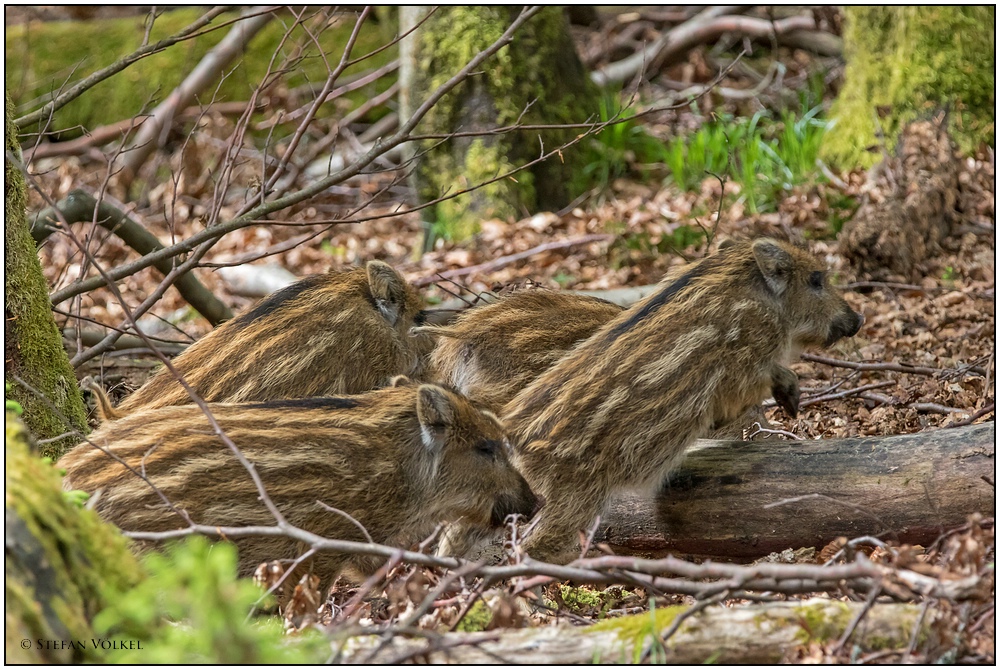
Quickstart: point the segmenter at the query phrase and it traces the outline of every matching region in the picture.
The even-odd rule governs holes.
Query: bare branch
[[[96,223],[118,237],[127,245],[142,256],[164,248],[157,238],[135,221],[105,199],[98,202],[93,196],[76,188],[52,208],[42,211],[34,220],[31,231],[36,243],[47,237],[60,221],[54,210],[60,210],[64,222],[68,224],[92,220],[94,211],[98,213]],[[232,311],[202,284],[192,272],[178,276],[174,285],[185,300],[212,324],[216,325],[233,317]],[[170,260],[163,260],[154,265],[164,275],[169,274],[174,266]]]
[[[158,139],[164,130],[169,127],[171,119],[192,101],[196,95],[217,78],[224,67],[241,53],[248,43],[273,17],[272,10],[253,7],[242,13],[239,21],[219,44],[212,48],[178,87],[151,113],[130,145],[120,166],[120,178],[126,187],[138,173],[139,169],[159,143]]]
[[[377,142],[372,149],[349,166],[298,191],[258,206],[243,215],[195,234],[183,241],[130,263],[108,270],[107,274],[110,281],[117,281],[157,262],[194,249],[202,243],[215,241],[228,233],[251,224],[272,213],[303,201],[320,193],[330,186],[341,183],[358,174],[379,156],[410,139],[410,133],[431,108],[449,91],[461,82],[485,60],[510,43],[515,32],[540,10],[538,6],[523,11],[498,40],[475,56],[455,75],[443,84],[425,100],[410,119],[393,135],[383,142]],[[103,285],[106,281],[100,277],[94,277],[78,281],[52,294],[49,299],[55,304]]]

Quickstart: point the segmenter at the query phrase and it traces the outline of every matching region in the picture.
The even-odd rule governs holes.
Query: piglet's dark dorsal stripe
[[[284,399],[253,403],[247,403],[245,407],[256,409],[353,409],[364,403],[356,399],[341,397],[306,397],[308,398]]]
[[[324,275],[315,275],[303,279],[275,292],[260,302],[250,311],[239,316],[231,322],[233,328],[243,328],[257,320],[265,317],[296,298],[305,292],[321,284],[324,280]]]

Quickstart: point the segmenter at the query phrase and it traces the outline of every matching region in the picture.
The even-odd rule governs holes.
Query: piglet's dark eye
[[[815,271],[810,274],[809,279],[809,284],[811,288],[817,289],[821,289],[823,286],[823,273],[819,271]]]
[[[494,440],[485,440],[476,444],[475,450],[482,455],[491,458],[496,458],[499,454],[502,448],[502,444],[498,441]]]

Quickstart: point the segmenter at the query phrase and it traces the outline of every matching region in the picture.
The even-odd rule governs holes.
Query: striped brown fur
[[[427,335],[414,337],[409,330],[422,319],[419,296],[393,268],[380,261],[370,261],[365,267],[306,278],[267,297],[248,312],[224,324],[189,347],[171,363],[204,400],[216,402],[242,402],[363,392],[386,385],[392,376],[400,374],[420,376],[421,359],[433,345]],[[190,396],[167,368],[160,371],[105,418],[119,418],[136,410],[190,403]]]
[[[598,298],[538,289],[513,292],[494,303],[465,310],[450,326],[422,326],[417,331],[435,335],[437,343],[430,357],[428,374],[437,381],[451,386],[498,412],[520,391],[559,360],[573,346],[586,338],[623,311],[622,307]]]
[[[374,542],[402,546],[424,539],[439,522],[463,519],[477,526],[498,526],[509,513],[533,514],[536,498],[509,461],[510,448],[499,420],[460,395],[437,385],[404,384],[351,397],[312,398],[240,404],[209,404],[211,412],[223,430],[256,469],[269,496],[291,524],[331,539],[366,541],[352,522],[320,506],[321,502],[350,514],[368,530]],[[275,525],[247,472],[211,428],[200,408],[193,405],[142,410],[99,428],[89,439],[143,473],[177,507],[185,510],[196,523],[216,526]],[[126,531],[163,531],[187,527],[186,521],[168,507],[145,481],[90,443],[80,444],[58,462],[67,472],[63,486],[95,494],[97,513]],[[303,552],[296,542],[282,537],[237,537],[240,573],[248,576],[263,561],[295,558]],[[330,580],[346,566],[348,556],[323,552],[312,559],[312,572]],[[371,570],[371,561],[351,560],[353,567]]]
[[[449,326],[421,326],[416,331],[433,335],[437,342],[430,356],[427,371],[429,379],[450,386],[499,413],[506,404],[577,345],[624,311],[623,307],[595,297],[540,289],[528,289],[509,294],[496,302],[466,310]],[[731,423],[713,427],[703,436],[712,439],[742,439],[743,432],[757,422],[764,428],[769,425],[760,406],[754,406]],[[675,269],[670,276],[683,274],[683,269]],[[787,400],[780,403],[793,413]]]
[[[579,529],[587,529],[612,494],[621,489],[657,486],[681,456],[685,447],[711,427],[728,423],[772,393],[793,412],[799,391],[794,374],[786,368],[805,346],[827,346],[858,331],[863,321],[829,285],[823,265],[808,253],[784,242],[761,239],[730,243],[716,253],[663,280],[658,290],[609,322],[510,401],[502,414],[515,443],[515,462],[535,491],[546,500],[534,532],[526,539],[525,548],[536,559],[566,556]]]

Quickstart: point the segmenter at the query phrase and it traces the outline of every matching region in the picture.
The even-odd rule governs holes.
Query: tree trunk
[[[12,663],[66,663],[99,662],[104,660],[100,650],[93,647],[91,621],[95,614],[138,582],[142,573],[121,535],[114,529],[100,520],[95,512],[81,509],[67,502],[55,467],[44,462],[32,453],[29,435],[17,417],[8,412],[6,418],[5,459],[6,474],[5,529],[6,661]]]
[[[883,142],[891,149],[901,128],[909,121],[922,116],[935,107],[952,107],[951,131],[963,153],[971,153],[982,144],[995,145],[995,81],[994,62],[988,55],[995,52],[995,8],[991,6],[845,7],[844,51],[847,62],[844,85],[831,111],[836,123],[824,139],[823,154],[826,160],[844,168],[871,167],[882,155],[865,149]]]
[[[582,123],[597,109],[595,88],[590,84],[570,37],[566,15],[560,7],[548,7],[530,20],[505,49],[435,106],[418,129],[421,134],[486,131],[510,125]],[[513,21],[521,8],[499,7],[441,7],[431,14],[401,49],[402,121],[427,95],[455,74],[471,57],[494,42]],[[580,129],[540,132],[536,131],[427,140],[417,147],[419,162],[413,177],[421,204],[495,178],[576,137]],[[563,207],[571,198],[580,152],[572,148],[511,178],[503,178],[467,194],[438,204],[428,218],[436,220],[438,232],[460,240],[474,233],[483,218],[521,218],[526,212]],[[403,31],[417,23],[421,14],[417,9],[402,11],[401,24]]]
[[[995,505],[995,490],[985,479],[995,476],[995,427],[992,422],[968,427],[923,432],[909,435],[809,441],[720,442],[700,440],[688,450],[684,461],[655,498],[624,495],[615,500],[594,540],[606,543],[623,553],[661,555],[665,553],[754,558],[790,548],[822,547],[839,536],[854,537],[870,535],[926,546],[947,529],[964,523],[973,511],[991,515]],[[800,496],[806,499],[772,507],[766,506]]]
[[[655,615],[641,614],[612,619],[587,627],[559,626],[475,633],[448,633],[439,640],[427,642],[395,636],[387,647],[367,662],[390,663],[416,660],[429,663],[490,664],[501,662],[524,664],[618,664],[638,661],[654,630],[660,635],[684,609],[681,605],[656,610]],[[655,642],[650,661],[673,664],[725,663],[730,664],[774,664],[786,659],[794,649],[811,641],[826,642],[837,640],[865,604],[816,599],[803,601],[748,605],[733,608],[711,607],[687,618],[667,642],[665,652]],[[920,606],[908,604],[875,604],[861,621],[850,639],[862,652],[906,648],[920,617]],[[343,662],[357,662],[366,658],[378,638],[356,638]],[[921,640],[937,619],[936,611],[930,609],[919,626]]]
[[[5,158],[5,353],[5,373],[9,381],[14,375],[41,393],[57,410],[52,410],[46,402],[13,380],[7,395],[23,407],[23,419],[36,438],[50,439],[74,431],[78,434],[45,444],[42,453],[55,459],[79,441],[79,434],[87,431],[86,414],[77,382],[63,347],[61,337],[53,318],[48,297],[48,289],[26,219],[26,199],[24,178],[18,167]],[[6,151],[20,158],[17,130],[12,121],[13,103],[6,96]]]

